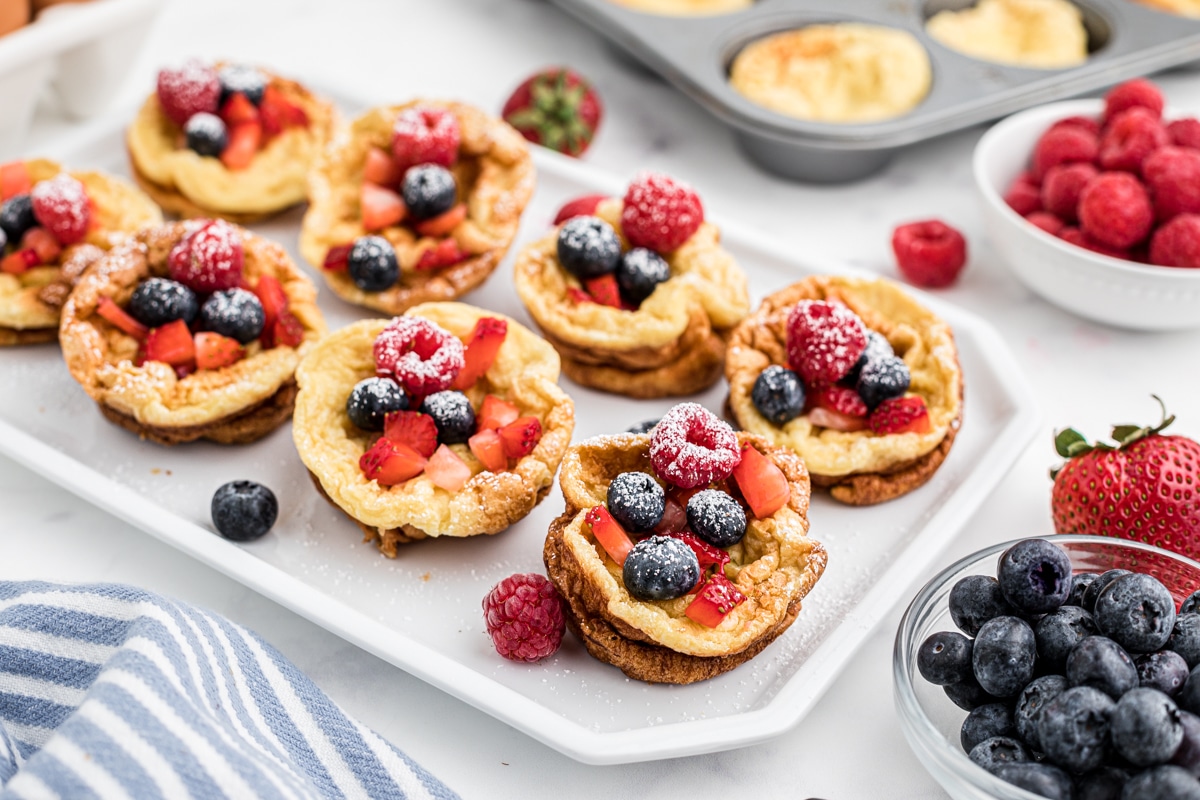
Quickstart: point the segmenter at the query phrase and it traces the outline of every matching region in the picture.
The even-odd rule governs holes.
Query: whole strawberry
[[[1140,541],[1196,559],[1200,557],[1200,444],[1186,437],[1160,434],[1175,419],[1163,410],[1163,420],[1155,427],[1116,425],[1111,432],[1116,446],[1104,442],[1090,443],[1075,429],[1065,429],[1055,436],[1056,451],[1069,460],[1052,474],[1054,481],[1051,503],[1056,532],[1111,536]]]
[[[528,78],[517,87],[503,107],[502,117],[529,141],[572,156],[580,156],[587,150],[601,121],[603,111],[599,96],[589,82],[577,73],[567,68],[554,67],[543,70]]]

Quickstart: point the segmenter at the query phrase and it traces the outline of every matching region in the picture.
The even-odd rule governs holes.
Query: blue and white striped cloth
[[[0,798],[305,798],[456,798],[456,794],[372,731],[350,718],[280,653],[252,633],[215,614],[129,586],[0,582]]]

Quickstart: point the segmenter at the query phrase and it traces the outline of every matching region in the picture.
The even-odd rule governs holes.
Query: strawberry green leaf
[[[1055,436],[1054,440],[1056,452],[1061,456],[1065,458],[1071,457],[1090,448],[1085,437],[1074,429],[1068,428],[1058,432]],[[1079,444],[1083,446],[1083,449],[1077,449],[1072,453],[1072,447],[1078,448]]]

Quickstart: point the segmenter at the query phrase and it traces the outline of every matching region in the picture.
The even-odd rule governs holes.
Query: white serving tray
[[[882,617],[901,602],[914,576],[923,573],[1009,469],[1038,429],[1038,415],[1022,372],[994,329],[969,314],[922,295],[955,329],[967,386],[963,427],[948,459],[928,485],[905,497],[879,507],[851,508],[817,495],[811,508],[812,534],[829,549],[829,566],[792,627],[755,659],[714,680],[684,687],[642,684],[591,658],[569,633],[557,655],[537,665],[513,664],[496,655],[484,628],[480,601],[495,583],[514,572],[543,572],[541,548],[549,523],[564,507],[557,488],[530,516],[501,535],[464,540],[432,540],[404,547],[398,560],[387,560],[362,539],[358,528],[316,494],[294,450],[288,425],[250,446],[225,447],[203,443],[167,448],[143,442],[105,421],[69,375],[55,345],[0,349],[0,450],[36,472],[391,663],[579,761],[596,764],[628,763],[732,749],[776,736],[800,722]],[[562,201],[591,192],[622,194],[629,176],[613,177],[573,160],[534,147],[539,186],[512,251],[545,232]],[[246,477],[269,485],[280,499],[281,515],[273,531],[258,542],[238,546],[214,535],[209,516],[210,497],[220,483]],[[746,229],[722,221],[724,243],[749,274],[754,301],[808,273],[850,271],[837,264],[813,264]],[[672,401],[639,401],[592,392],[562,379],[576,403],[576,441],[662,415]],[[71,165],[127,174],[120,128],[129,113],[97,121],[43,153]],[[486,284],[463,299],[531,324],[512,287],[512,253]],[[255,229],[287,246],[296,258],[299,211]],[[366,315],[322,290],[320,302],[332,329]],[[722,408],[725,382],[694,398],[714,411]],[[347,112],[363,105],[345,102]]]

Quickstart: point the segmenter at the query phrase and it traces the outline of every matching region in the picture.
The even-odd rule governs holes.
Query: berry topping
[[[261,123],[256,121],[252,121],[230,126],[228,144],[221,153],[220,160],[225,167],[230,170],[239,170],[248,167],[253,160],[259,149],[263,139],[263,131]]]
[[[1141,169],[1148,190],[1152,196],[1157,219],[1164,223],[1180,213],[1200,213],[1200,151],[1190,148],[1167,146],[1156,150],[1142,162]]]
[[[403,177],[403,171],[388,152],[376,146],[370,146],[364,163],[363,176],[364,181],[382,187],[393,188],[399,185]]]
[[[518,407],[494,395],[489,394],[483,398],[477,418],[477,426],[480,430],[489,429],[498,429],[506,426],[516,421],[520,415]]]
[[[399,194],[392,190],[365,181],[360,187],[360,212],[363,228],[368,231],[379,231],[385,228],[399,224],[407,215],[407,207]]]
[[[62,248],[56,238],[44,228],[35,226],[27,231],[22,238],[19,246],[21,250],[32,249],[38,257],[40,263],[45,264],[53,263],[62,252]]]
[[[168,255],[168,267],[171,278],[198,292],[211,292],[235,288],[241,284],[244,259],[244,251],[241,236],[236,228],[223,220],[211,220],[175,245]]]
[[[415,267],[416,271],[425,271],[438,269],[454,265],[468,258],[469,254],[460,248],[454,238],[449,237],[437,243],[437,245],[422,252]]]
[[[40,182],[33,187],[31,197],[33,213],[39,223],[44,227],[64,246],[82,241],[86,235],[91,218],[91,206],[84,187],[80,181],[64,172],[49,180]]]
[[[682,403],[671,408],[651,432],[650,459],[659,477],[678,487],[686,489],[702,486],[729,477],[741,458],[736,435],[728,425],[711,412],[696,403]]]
[[[678,538],[660,535],[653,535],[634,545],[624,560],[622,574],[624,586],[633,598],[644,601],[672,600],[688,594],[700,580],[701,572],[697,556],[689,546]]]
[[[1108,172],[1101,174],[1086,185],[1081,194],[1078,210],[1082,230],[1089,237],[1102,244],[1114,249],[1127,249],[1141,242],[1148,236],[1154,220],[1154,215],[1149,196],[1145,188],[1136,177],[1124,172]]]
[[[761,415],[774,425],[781,426],[802,414],[805,401],[805,394],[803,384],[795,372],[784,367],[772,364],[762,371],[756,379],[751,392],[752,403]]]
[[[857,316],[841,303],[818,301],[803,301],[792,308],[787,319],[787,352],[789,364],[808,386],[822,386],[835,383],[849,372],[856,363],[865,349],[867,341],[865,330]]]
[[[235,94],[223,101],[217,115],[228,129],[247,123],[259,123],[261,119],[261,114],[254,104],[243,95]]]
[[[436,164],[424,164],[410,168],[405,174],[401,188],[404,205],[416,220],[428,220],[439,216],[454,207],[457,195],[457,184],[453,174],[446,168]]]
[[[0,164],[0,200],[6,200],[21,194],[28,194],[32,188],[32,178],[27,163],[19,160]]]
[[[619,287],[614,273],[611,273],[588,279],[584,282],[589,298],[599,304],[615,308],[627,308],[622,302]]]
[[[1102,134],[1099,143],[1098,162],[1100,167],[1106,170],[1122,170],[1138,174],[1143,160],[1155,150],[1169,142],[1169,137],[1159,117],[1144,107],[1134,107],[1118,113],[1109,123]]]
[[[109,297],[100,297],[97,304],[97,314],[119,329],[140,341],[146,340],[149,333],[149,328],[138,321],[118,306]]]
[[[601,202],[608,199],[608,195],[594,194],[580,197],[567,202],[558,210],[552,224],[556,226],[570,219],[579,216],[592,216]]]
[[[459,492],[472,475],[471,469],[455,452],[443,443],[436,450],[425,465],[424,472],[436,486],[448,492]]]
[[[1200,268],[1200,214],[1180,214],[1156,230],[1151,240],[1149,254],[1151,263],[1163,266],[1191,268]]]
[[[845,384],[852,387],[856,384],[862,368],[868,361],[877,360],[895,355],[893,348],[886,338],[881,334],[875,331],[867,330],[867,346],[853,368],[841,381]]]
[[[261,119],[264,136],[268,138],[273,137],[289,127],[307,127],[309,123],[308,115],[302,106],[292,102],[285,94],[274,86],[268,85],[264,92],[261,107]]]
[[[393,156],[402,170],[420,164],[434,164],[450,168],[457,160],[461,137],[458,119],[447,109],[425,106],[406,108],[398,114],[393,130],[392,147]]]
[[[1079,198],[1084,186],[1099,173],[1091,163],[1071,163],[1056,166],[1047,171],[1041,190],[1041,199],[1044,209],[1067,223],[1076,221]]]
[[[1055,166],[1066,163],[1079,162],[1091,163],[1095,161],[1099,148],[1099,140],[1096,134],[1075,126],[1059,126],[1050,128],[1036,143],[1032,157],[1032,179],[1041,182],[1048,170]]]
[[[948,286],[956,280],[966,262],[967,252],[965,239],[960,232],[937,219],[900,225],[893,232],[892,247],[901,274],[910,282],[917,286],[935,288]]]
[[[362,473],[367,480],[373,480],[381,486],[393,486],[407,481],[423,472],[428,460],[407,445],[396,443],[385,437],[380,437],[375,444],[360,457],[359,466]]]
[[[509,424],[498,429],[503,449],[506,456],[511,459],[519,459],[530,454],[536,447],[542,436],[542,426],[537,417],[531,416],[520,417]]]
[[[874,410],[868,420],[869,427],[878,435],[896,434],[912,432],[921,434],[930,432],[930,423],[927,407],[923,398],[919,396],[906,396],[885,400]]]
[[[732,473],[734,479],[755,518],[760,519],[768,518],[790,501],[790,486],[786,477],[782,471],[774,462],[751,445],[745,445],[741,452],[741,460]]]
[[[138,285],[131,296],[127,309],[132,316],[145,326],[152,328],[180,319],[189,325],[194,322],[199,312],[199,304],[195,293],[183,284],[164,278],[149,278]]]
[[[659,173],[643,173],[635,178],[626,191],[621,218],[622,231],[634,247],[643,247],[663,253],[677,249],[695,233],[704,221],[704,214],[700,199],[690,186]]]
[[[695,494],[688,500],[686,508],[688,524],[692,531],[703,540],[717,547],[728,548],[740,541],[745,535],[747,524],[745,513],[740,504],[725,492],[713,489],[705,489]]]
[[[621,258],[621,243],[616,233],[608,223],[596,217],[574,217],[562,225],[557,236],[557,259],[568,272],[582,280],[614,272]]]
[[[496,585],[482,601],[486,628],[498,653],[504,658],[515,661],[536,662],[554,654],[560,646],[565,627],[561,598],[552,583],[543,576],[531,573],[510,576]]]
[[[464,366],[464,348],[459,339],[431,321],[417,317],[400,316],[392,320],[377,337],[373,350],[377,371],[382,374],[393,376],[412,395],[423,396],[442,391],[450,386]]]
[[[195,359],[195,347],[192,334],[183,320],[177,320],[150,330],[145,340],[144,351],[146,360],[163,362],[176,367],[190,367]]]
[[[221,102],[224,103],[232,94],[240,94],[256,106],[261,104],[267,84],[267,78],[261,71],[251,66],[242,64],[232,64],[221,67],[217,73],[221,91]]]
[[[458,203],[448,210],[432,218],[415,222],[413,227],[420,236],[439,237],[448,236],[468,217],[468,206],[464,203]]]
[[[394,442],[406,445],[428,459],[438,449],[438,428],[432,417],[422,413],[404,410],[390,412],[386,414],[383,429],[384,436]]]
[[[258,338],[264,330],[265,316],[262,305],[256,295],[244,289],[237,288],[213,293],[200,308],[199,321],[200,328],[233,338],[242,344],[246,344]]]
[[[628,531],[641,532],[653,529],[662,519],[665,506],[665,494],[661,486],[648,474],[634,471],[619,474],[610,483],[607,492],[607,507],[615,519]]]
[[[622,565],[633,547],[633,543],[622,527],[613,517],[604,505],[594,507],[587,512],[585,519],[594,537],[611,559],[618,565]]]
[[[710,628],[716,628],[734,608],[746,599],[744,594],[720,572],[715,572],[708,580],[685,610],[685,615],[695,622]]]
[[[506,319],[491,317],[482,317],[477,320],[471,333],[464,342],[464,366],[453,383],[453,388],[465,390],[473,386],[487,371],[493,364],[506,337],[507,323]]]
[[[0,207],[0,227],[4,232],[9,242],[15,243],[20,241],[25,232],[37,225],[38,221],[33,212],[32,197],[28,194],[21,194],[6,199]]]
[[[833,385],[820,390],[813,395],[812,401],[815,408],[811,411],[822,410],[830,411],[838,415],[863,421],[861,426],[854,428],[860,430],[865,427],[865,419],[869,413],[869,407],[855,390],[845,386]],[[825,424],[821,427],[830,427]],[[812,416],[810,411],[810,422]]]
[[[437,391],[425,397],[420,408],[421,412],[430,416],[436,425],[438,442],[445,444],[453,444],[466,443],[475,430],[475,415],[469,399],[461,392],[453,390]]]
[[[598,95],[586,79],[569,68],[550,68],[538,72],[521,83],[504,104],[501,116],[529,141],[572,156],[581,156],[590,145],[602,116],[602,106]]]
[[[203,331],[194,334],[195,358],[197,370],[210,369],[217,369],[235,363],[244,356],[244,350],[237,340],[212,332]]]
[[[504,471],[507,467],[507,457],[504,452],[503,443],[495,429],[487,428],[480,428],[477,433],[468,439],[468,447],[485,469],[494,472]]]
[[[1005,203],[1022,216],[1026,216],[1031,213],[1042,209],[1039,186],[1028,172],[1023,172],[1012,183],[1004,196]]]
[[[644,420],[626,429],[626,433],[637,434],[646,434],[651,432],[660,420],[658,419],[651,419],[649,420]]]
[[[192,116],[184,125],[187,147],[199,155],[209,157],[219,157],[228,144],[228,133],[225,123],[217,115],[206,112],[202,112]]]
[[[247,480],[235,480],[222,485],[213,495],[210,511],[214,525],[222,537],[234,541],[243,542],[258,539],[270,530],[278,517],[278,502],[272,490],[258,483]]]
[[[691,533],[684,531],[671,531],[663,534],[683,541],[695,552],[702,572],[707,570],[711,566],[716,566],[719,572],[724,569],[724,565],[731,561],[731,555],[725,550],[714,547]]]
[[[955,631],[939,631],[928,636],[918,649],[916,661],[919,672],[926,681],[941,686],[968,680],[974,677],[972,661],[972,640]]]
[[[891,356],[868,362],[862,369],[856,385],[858,394],[869,409],[874,409],[884,400],[903,395],[908,390],[911,380],[910,371],[902,358]]]
[[[1141,107],[1150,111],[1155,118],[1161,117],[1165,102],[1160,90],[1151,82],[1145,79],[1137,78],[1118,85],[1108,92],[1105,97],[1105,107],[1102,121],[1107,125],[1120,113],[1132,107]]]
[[[354,386],[347,400],[346,411],[351,423],[361,429],[371,431],[384,431],[386,417],[390,413],[406,410],[408,406],[408,399],[400,387],[391,379],[379,377],[370,377],[361,381]]]
[[[380,292],[394,285],[399,278],[400,272],[394,248],[385,238],[377,236],[363,236],[354,240],[347,256],[347,269],[351,278],[357,287],[367,292]]]
[[[218,110],[221,93],[221,84],[216,71],[202,62],[190,60],[177,70],[165,69],[158,73],[156,94],[161,107],[166,116],[178,125],[183,126],[193,114],[203,112],[214,113]]]
[[[651,295],[657,286],[670,278],[670,268],[666,261],[657,253],[645,248],[635,248],[623,254],[616,268],[616,280],[620,290],[621,297],[634,307],[638,306]]]

